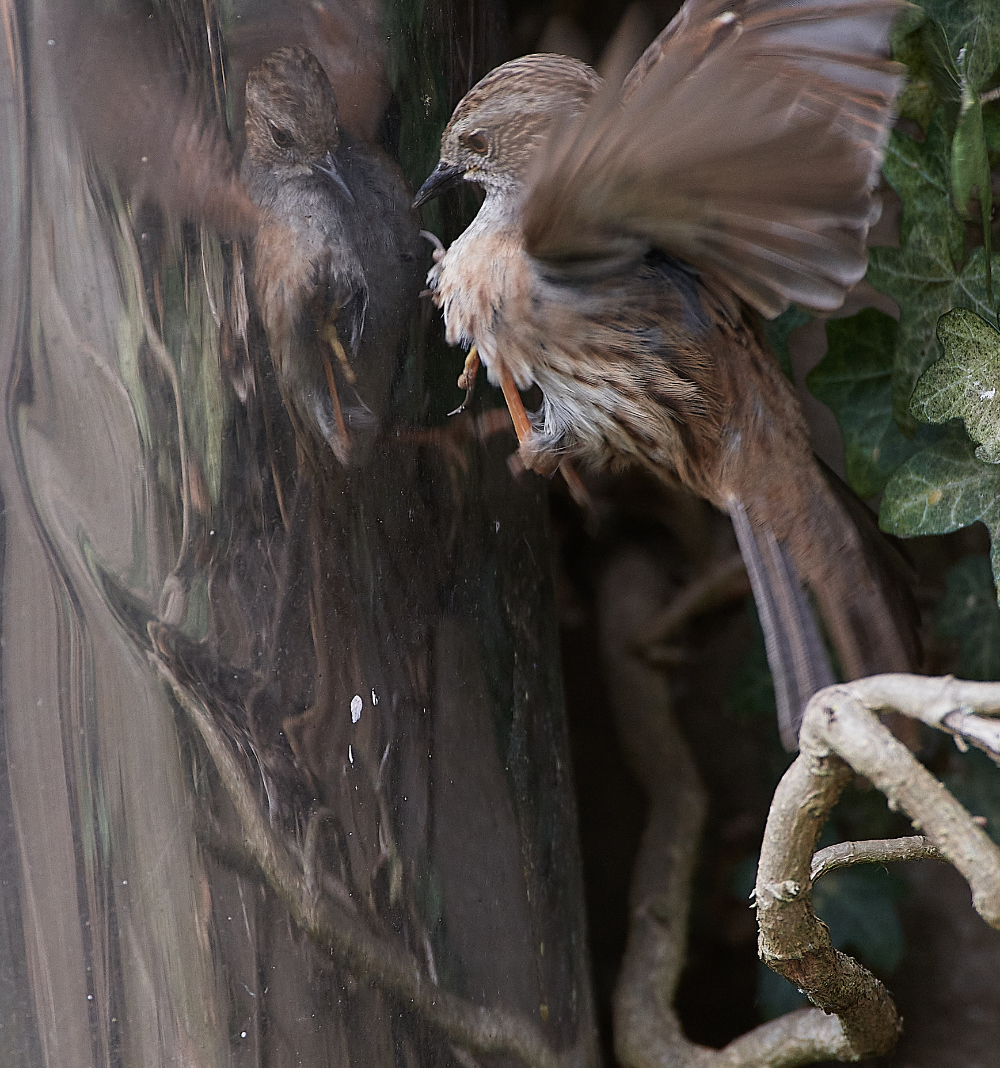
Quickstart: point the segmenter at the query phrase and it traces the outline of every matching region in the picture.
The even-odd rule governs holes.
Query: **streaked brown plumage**
[[[353,431],[376,426],[396,367],[396,350],[403,337],[418,289],[418,226],[404,179],[397,166],[374,146],[355,141],[339,128],[336,96],[323,68],[312,52],[298,46],[275,50],[247,78],[246,145],[240,174],[252,201],[263,210],[253,244],[252,291],[266,331],[279,387],[303,451],[322,467],[326,465],[324,442],[342,464],[347,462]]]
[[[865,237],[878,209],[872,196],[901,70],[886,60],[888,26],[901,5],[893,0],[689,0],[619,86],[603,86],[595,73],[577,61],[550,55],[526,56],[491,71],[459,104],[442,137],[441,162],[417,195],[418,204],[457,180],[483,185],[487,196],[475,220],[436,263],[428,278],[452,344],[475,344],[495,384],[509,372],[521,388],[537,383],[545,399],[520,450],[526,465],[551,470],[567,455],[595,463],[638,462],[665,478],[676,478],[732,516],[765,629],[785,743],[794,746],[802,704],[832,676],[801,583],[815,596],[844,671],[851,677],[912,667],[916,644],[891,579],[814,457],[795,393],[762,340],[755,312],[775,316],[793,301],[818,309],[835,309],[866,268]]]

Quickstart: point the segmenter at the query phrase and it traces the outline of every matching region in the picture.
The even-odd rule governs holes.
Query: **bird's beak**
[[[444,161],[440,161],[434,170],[428,177],[418,191],[413,202],[413,207],[417,208],[428,201],[436,197],[462,180],[464,176],[464,167],[446,164]]]
[[[354,198],[338,170],[332,153],[328,151],[320,162],[311,164],[314,172],[326,176],[343,192],[349,203],[354,204]]]

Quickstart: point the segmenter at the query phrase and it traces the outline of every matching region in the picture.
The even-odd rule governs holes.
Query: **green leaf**
[[[960,77],[944,30],[940,23],[932,19],[928,19],[921,28],[921,39],[929,72],[940,101],[949,104],[957,104],[960,99]]]
[[[893,59],[900,60],[899,51],[906,46],[906,41],[910,39],[915,32],[919,30],[928,17],[922,8],[915,5],[909,5],[901,10],[891,26],[889,35],[890,47]]]
[[[940,103],[925,50],[920,27],[925,17],[921,10],[912,6],[897,20],[891,35],[893,59],[907,66],[907,78],[902,91],[897,99],[897,106],[900,117],[916,121],[925,132]]]
[[[991,534],[991,561],[995,577],[1000,570],[1000,467],[985,464],[975,458],[973,443],[952,433],[916,452],[890,479],[882,499],[879,520],[882,529],[902,537],[948,533],[982,521]]]
[[[964,678],[987,681],[1000,679],[1000,614],[989,560],[984,555],[962,559],[948,571],[946,592],[937,609],[935,619],[937,632],[943,637],[958,639],[960,646],[958,673]]]
[[[900,468],[887,485],[880,511],[880,525],[886,531],[904,537],[949,533],[981,520],[992,527],[1000,520],[1000,505],[996,496],[1000,485],[1000,470],[975,460],[972,443],[967,440],[950,437],[921,449]]]
[[[937,336],[946,354],[926,370],[917,383],[911,403],[911,410],[914,416],[928,423],[942,423],[955,418],[963,418],[970,437],[980,445],[975,454],[978,459],[988,463],[1000,463],[1000,333],[982,318],[965,309],[958,309],[944,314],[938,322]]]
[[[792,332],[811,320],[810,313],[793,304],[774,320],[764,321],[763,330],[766,339],[778,360],[782,370],[789,379],[794,382],[794,376],[789,348],[789,338]]]
[[[901,246],[907,245],[912,237],[925,237],[929,231],[937,235],[943,246],[942,255],[956,263],[962,258],[964,251],[965,228],[950,205],[950,137],[943,113],[939,111],[929,124],[925,141],[919,142],[897,131],[892,132],[887,143],[883,171],[887,180],[904,202],[900,236]]]
[[[1000,18],[995,0],[926,0],[920,5],[930,18],[939,23],[950,47],[951,54],[956,60],[961,50],[965,48],[967,56],[967,68],[973,88],[980,91],[1000,63]]]
[[[898,331],[898,323],[885,313],[869,308],[849,318],[827,321],[826,328],[828,346],[826,357],[807,375],[806,383],[810,391],[833,411],[844,438],[846,475],[849,485],[864,499],[881,493],[890,475],[918,448],[917,442],[908,440],[897,427],[892,414],[892,369]]]
[[[953,201],[957,212],[962,218],[971,220],[970,201],[974,195],[979,197],[982,230],[984,236],[987,292],[992,304],[991,250],[992,185],[983,122],[983,110],[978,93],[971,83],[968,71],[969,53],[964,51],[960,54],[961,72],[961,107],[953,142],[951,157],[951,176]]]
[[[916,424],[909,410],[910,399],[917,381],[926,368],[941,356],[941,350],[936,335],[936,324],[942,314],[956,307],[969,308],[993,324],[996,320],[987,298],[985,250],[981,247],[974,249],[963,268],[956,267],[946,241],[928,227],[912,230],[905,247],[872,249],[868,278],[875,287],[898,300],[901,314],[893,371],[893,409],[896,420],[904,431],[915,432]]]
[[[961,112],[953,143],[951,163],[952,193],[956,209],[963,219],[972,220],[969,202],[973,196],[981,196],[985,190],[987,202],[991,204],[990,174],[983,125],[983,108],[978,96],[964,85]],[[989,216],[984,205],[984,227],[988,233]]]

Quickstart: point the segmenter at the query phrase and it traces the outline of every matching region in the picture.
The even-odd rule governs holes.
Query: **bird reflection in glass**
[[[278,384],[301,448],[315,460],[322,455],[315,447],[324,441],[339,462],[347,463],[354,430],[374,427],[395,366],[394,357],[416,294],[418,227],[404,180],[395,164],[377,148],[354,140],[339,127],[337,99],[324,69],[312,53],[300,46],[276,50],[248,75],[246,90],[246,147],[240,175],[252,200],[265,210],[252,247],[252,289],[267,336]]]
[[[440,161],[417,195],[417,206],[459,181],[476,182],[486,195],[474,222],[436,261],[428,280],[452,344],[471,346],[517,409],[516,387],[540,386],[543,406],[528,419],[514,411],[524,465],[549,472],[568,456],[597,464],[637,462],[667,480],[677,480],[731,515],[755,595],[775,682],[783,740],[794,749],[804,702],[833,676],[803,586],[814,596],[844,672],[850,677],[911,667],[917,650],[906,598],[876,531],[859,528],[857,507],[815,459],[795,392],[763,340],[757,313],[773,318],[792,303],[830,312],[866,271],[865,235],[878,214],[875,187],[902,69],[886,59],[889,26],[902,5],[891,0],[690,0],[628,73],[605,82],[579,61],[556,55],[529,55],[495,68],[460,101],[443,134]]]

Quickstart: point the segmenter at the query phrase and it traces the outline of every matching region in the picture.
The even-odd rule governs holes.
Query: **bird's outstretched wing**
[[[772,318],[793,302],[821,310],[835,309],[866,268],[865,237],[879,210],[872,193],[904,68],[886,59],[889,26],[904,4],[899,0],[688,0],[619,86],[607,85],[580,119],[555,130],[539,161],[526,207],[526,246],[534,257],[563,269],[656,246],[715,276],[763,314]]]

